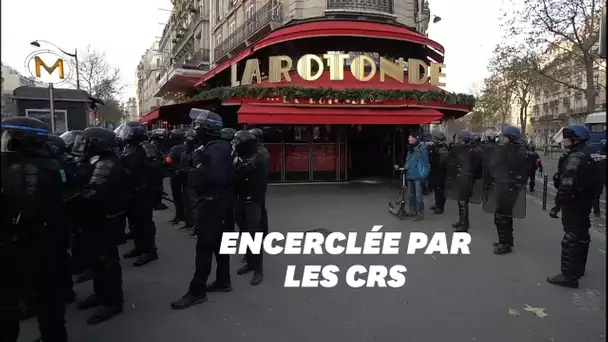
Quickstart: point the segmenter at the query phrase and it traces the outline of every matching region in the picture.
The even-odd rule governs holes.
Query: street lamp
[[[77,49],[75,49],[73,54],[65,51],[60,48],[56,45],[48,41],[44,40],[35,40],[30,43],[31,45],[37,47],[41,47],[40,42],[46,43],[53,46],[63,53],[64,54],[71,57],[75,59],[76,69],[76,85],[78,90],[80,90],[79,75],[79,70],[78,53]]]
[[[431,16],[428,16],[420,20],[415,22],[415,24],[418,24],[430,18],[431,17],[433,17],[432,23],[437,23],[441,21],[442,19],[441,17],[434,15]]]

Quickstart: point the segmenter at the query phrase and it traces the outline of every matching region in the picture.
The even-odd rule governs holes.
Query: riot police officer
[[[538,169],[542,175],[543,169],[542,162],[539,155],[538,155],[533,144],[529,144],[527,152],[527,171],[528,171],[527,175],[529,183],[529,191],[534,193],[535,189],[536,176],[536,172]]]
[[[270,155],[268,149],[264,146],[263,135],[263,131],[258,128],[253,128],[248,131],[255,136],[257,143],[257,151],[261,157],[265,159],[265,162],[268,166],[270,163]],[[267,235],[269,231],[267,210],[265,200],[262,204],[262,231]]]
[[[459,131],[454,136],[454,141],[451,145],[449,151],[449,160],[447,169],[446,188],[446,193],[447,197],[457,201],[459,218],[452,226],[459,232],[464,232],[468,231],[470,225],[469,218],[469,203],[480,203],[481,196],[475,190],[477,189],[476,184],[481,178],[482,161],[481,158],[481,147],[474,143],[472,132],[467,131]]]
[[[0,316],[1,320],[0,341],[16,342],[19,334],[18,300],[35,292],[34,296],[41,338],[45,341],[67,341],[63,298],[58,274],[57,257],[57,240],[63,219],[61,174],[58,162],[53,159],[46,144],[49,132],[47,126],[39,120],[26,117],[13,117],[1,121],[2,136],[0,146],[2,169],[1,215],[0,248]]]
[[[126,258],[137,258],[133,265],[137,267],[158,259],[155,241],[156,229],[153,218],[154,194],[155,196],[154,182],[156,174],[155,165],[151,165],[149,156],[143,146],[146,141],[146,134],[145,127],[139,122],[127,122],[119,132],[119,138],[124,141],[125,145],[121,158],[122,163],[132,185],[132,200],[128,209],[128,219],[134,234],[134,248],[122,256]]]
[[[563,228],[565,233],[561,243],[562,247],[561,258],[561,274],[546,279],[549,283],[566,287],[577,288],[579,279],[584,275],[590,240],[590,221],[589,216],[593,203],[594,197],[590,196],[596,188],[596,174],[594,170],[593,161],[587,150],[586,142],[589,138],[589,130],[583,125],[569,125],[563,131],[563,145],[567,150],[563,162],[558,171],[556,186],[557,192],[555,199],[556,205],[561,207]]]
[[[185,148],[180,158],[180,163],[177,172],[179,180],[182,186],[184,213],[184,225],[179,229],[192,229],[194,226],[194,206],[196,203],[196,197],[194,190],[190,184],[189,179],[190,171],[194,168],[193,161],[193,156],[194,152],[197,147],[197,142],[196,131],[193,129],[189,129],[185,132],[184,143]],[[193,231],[191,235],[195,236],[197,232]]]
[[[88,175],[86,184],[83,188],[79,198],[82,209],[87,215],[87,219],[83,224],[83,234],[85,238],[89,263],[94,276],[94,293],[78,304],[78,308],[83,310],[95,307],[99,307],[98,311],[88,319],[87,323],[93,325],[107,320],[123,311],[122,274],[118,249],[117,245],[121,236],[120,216],[124,215],[129,201],[128,194],[125,190],[125,176],[123,167],[114,150],[115,142],[115,134],[107,129],[99,127],[92,127],[84,130],[81,138],[74,147],[75,152],[80,153],[84,159],[84,166]]]
[[[168,208],[168,206],[162,202],[162,197],[164,192],[163,185],[164,175],[165,171],[163,167],[164,154],[161,149],[166,143],[165,131],[161,129],[153,130],[149,135],[149,139],[141,145],[146,153],[147,163],[151,173],[154,203],[153,208],[155,210],[164,210]]]
[[[511,252],[514,244],[513,231],[513,218],[525,218],[526,213],[525,206],[525,188],[527,177],[527,152],[522,142],[520,128],[513,126],[508,126],[503,129],[498,145],[487,147],[484,151],[484,202],[483,207],[484,211],[494,214],[494,223],[497,229],[498,241],[494,243],[494,253],[499,255]]]
[[[224,128],[220,131],[221,137],[221,138],[230,142],[232,142],[233,139],[235,135],[236,131],[234,128]]]
[[[230,190],[232,181],[232,169],[231,146],[228,141],[221,139],[220,134],[223,124],[221,116],[216,113],[201,109],[191,109],[190,117],[195,117],[194,123],[197,139],[203,147],[199,152],[199,156],[194,158],[195,167],[190,173],[190,183],[197,195],[196,212],[196,224],[200,230],[198,236],[196,247],[195,272],[187,293],[180,299],[171,304],[172,309],[182,309],[207,301],[206,293],[213,291],[231,291],[229,256],[219,253],[224,226],[223,222],[229,211],[234,209],[230,206],[233,195]],[[207,282],[211,268],[212,259],[214,255],[217,263],[215,283],[207,287]]]
[[[430,208],[437,214],[442,214],[444,211],[444,206],[446,201],[445,190],[445,185],[447,173],[447,165],[449,157],[449,151],[445,143],[446,139],[445,134],[440,131],[433,131],[431,134],[431,142],[428,144],[431,169],[429,176],[429,182],[434,194],[435,204]]]
[[[186,146],[183,142],[185,134],[183,131],[177,130],[172,130],[169,135],[169,140],[175,143],[170,149],[164,160],[164,164],[168,168],[170,180],[171,193],[174,202],[175,212],[174,218],[169,222],[176,225],[184,220],[183,186],[179,178],[179,166],[181,162],[181,158],[186,149]]]
[[[250,132],[244,131],[238,131],[235,136],[235,147],[239,160],[235,170],[235,192],[236,196],[235,215],[237,224],[243,233],[255,234],[260,232],[265,233],[263,225],[263,207],[265,202],[268,178],[269,159],[264,156],[258,148],[258,141],[254,135]],[[247,250],[246,259],[246,264],[237,270],[237,274],[241,275],[253,271],[253,276],[251,280],[251,285],[256,286],[262,282],[263,278],[263,260],[262,253],[256,255]]]

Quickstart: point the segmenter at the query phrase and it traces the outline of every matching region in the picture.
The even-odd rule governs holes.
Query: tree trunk
[[[522,102],[522,104],[520,106],[520,115],[519,113],[520,118],[521,128],[521,132],[522,136],[524,136],[526,132],[527,118],[527,102]]]
[[[587,115],[595,112],[596,97],[597,93],[594,81],[594,75],[593,60],[586,60],[586,82],[587,84],[586,89],[587,111]]]

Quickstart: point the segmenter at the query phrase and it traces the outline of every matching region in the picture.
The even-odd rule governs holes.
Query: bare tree
[[[503,44],[497,46],[494,52],[494,56],[490,64],[490,69],[496,74],[501,76],[509,85],[512,91],[513,98],[519,106],[519,118],[522,134],[526,133],[529,105],[534,93],[538,90],[542,89],[549,84],[553,83],[544,76],[542,76],[543,68],[539,69],[539,61],[542,57],[532,51],[526,50],[523,46],[519,45],[512,46]]]
[[[89,44],[82,58],[79,62],[79,69],[81,89],[87,92],[94,97],[105,101],[111,99],[116,98],[125,87],[121,82],[120,75],[120,69],[116,68],[112,68],[106,57],[105,53],[94,50]]]
[[[542,58],[532,59],[534,71],[551,81],[574,91],[585,94],[587,102],[587,113],[594,112],[598,87],[605,86],[595,79],[596,70],[599,66],[598,54],[599,50],[599,35],[601,16],[602,0],[524,0],[523,8],[512,15],[505,13],[506,20],[504,25],[508,30],[511,39],[526,42],[522,47]]]
[[[514,87],[511,80],[507,78],[503,75],[498,73],[494,73],[484,80],[484,85],[480,95],[477,99],[474,112],[476,111],[480,112],[475,120],[483,120],[482,125],[486,128],[503,129],[507,124],[511,115],[513,99],[516,97]]]

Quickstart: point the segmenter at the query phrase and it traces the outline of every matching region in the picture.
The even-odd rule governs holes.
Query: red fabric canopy
[[[143,116],[138,119],[138,123],[139,122],[143,124],[149,124],[158,119],[160,114],[160,109],[158,108],[156,109],[155,109]]]
[[[390,109],[378,108],[316,107],[273,106],[244,103],[239,110],[238,115],[239,123],[274,124],[428,124],[434,121],[442,120],[443,116],[442,112],[432,109],[418,109],[402,108]]]

